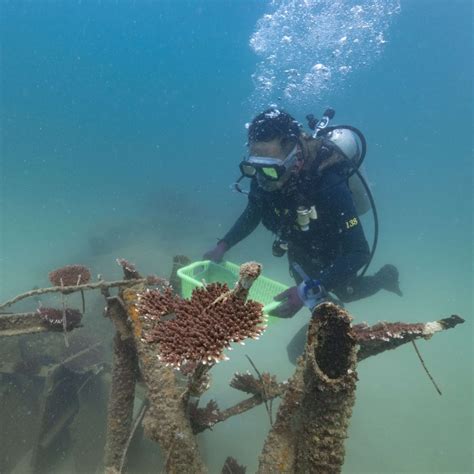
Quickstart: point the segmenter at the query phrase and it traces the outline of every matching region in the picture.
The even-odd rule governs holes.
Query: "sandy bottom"
[[[358,369],[359,379],[356,403],[350,429],[344,472],[417,472],[470,472],[472,465],[472,332],[470,320],[463,326],[419,343],[420,351],[444,394],[440,398],[422,369],[413,349],[409,345],[361,363]],[[195,260],[215,242],[215,233],[221,232],[218,221],[194,214],[191,227],[169,216],[120,218],[114,217],[98,221],[90,218],[85,209],[62,217],[55,229],[47,217],[32,227],[28,214],[16,214],[15,227],[5,233],[2,248],[1,301],[36,286],[48,286],[47,271],[66,264],[80,263],[90,266],[94,275],[100,274],[107,279],[120,278],[121,272],[114,259],[122,257],[134,262],[142,273],[169,276],[172,255],[185,254]],[[399,265],[404,298],[381,292],[372,298],[351,304],[347,308],[357,321],[429,321],[455,314],[470,318],[471,310],[469,264],[460,264],[463,255],[453,248],[453,254],[433,262],[430,248],[421,249],[407,244],[403,251],[381,247],[371,271],[389,261]],[[235,371],[252,370],[244,354],[250,355],[260,371],[269,371],[282,380],[291,376],[293,368],[287,357],[286,346],[300,327],[307,322],[309,314],[303,310],[291,320],[283,320],[269,328],[259,341],[253,341],[230,352],[230,360],[215,367],[212,372],[213,384],[203,401],[214,398],[222,409],[244,398],[241,394],[227,384]],[[261,406],[239,417],[233,418],[198,437],[211,474],[220,472],[225,458],[232,455],[251,472],[255,472],[269,423],[265,409]],[[228,259],[236,263],[257,260],[263,263],[265,275],[290,285],[286,261],[271,257],[271,236],[261,231],[228,254]],[[102,318],[101,309],[103,305],[100,295],[88,293],[88,308],[81,331],[92,330],[104,338],[110,356],[112,324]],[[157,472],[152,463],[157,462],[156,447],[147,441],[140,447],[141,455],[135,458],[132,472]],[[89,433],[97,432],[97,443],[88,443],[80,437],[85,431],[78,421],[78,442],[83,453],[93,455],[103,438],[103,426],[89,426]],[[31,300],[16,305],[13,310],[31,310],[39,303]],[[443,284],[435,276],[441,265],[445,270]],[[55,296],[41,299],[43,304],[55,303]],[[91,417],[89,423],[99,423],[99,418]],[[71,307],[80,302],[72,296]]]

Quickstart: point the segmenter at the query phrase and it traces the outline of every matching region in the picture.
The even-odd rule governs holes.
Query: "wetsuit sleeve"
[[[252,233],[261,221],[261,207],[256,199],[251,193],[249,196],[248,204],[243,212],[229,231],[223,238],[222,240],[227,243],[228,247],[232,247]]]
[[[351,192],[346,182],[338,183],[335,184],[324,193],[327,208],[330,212],[329,218],[331,230],[330,234],[337,240],[334,244],[337,250],[337,254],[331,265],[323,270],[319,276],[314,277],[320,280],[322,285],[329,290],[336,288],[345,282],[351,277],[368,261],[370,252],[359,217],[356,211]],[[339,177],[333,179],[341,180]]]

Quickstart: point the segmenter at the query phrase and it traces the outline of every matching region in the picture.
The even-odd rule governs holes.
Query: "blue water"
[[[309,111],[318,115],[329,105],[337,110],[335,122],[359,126],[369,140],[366,170],[378,207],[381,237],[371,271],[390,261],[399,267],[404,298],[385,293],[347,306],[357,321],[429,321],[459,313],[467,323],[418,346],[444,393],[438,397],[409,346],[360,364],[357,400],[351,425],[344,472],[472,472],[472,310],[473,172],[472,163],[472,3],[467,0],[360,2],[228,1],[108,1],[33,2],[0,1],[1,77],[0,236],[0,301],[36,286],[48,286],[47,271],[68,263],[82,263],[109,279],[121,276],[114,258],[122,256],[136,263],[141,272],[168,275],[173,254],[185,254],[196,260],[224,234],[245,205],[245,198],[228,191],[238,174],[238,163],[245,151],[245,125],[261,107],[274,103],[284,106],[302,122]],[[303,311],[291,320],[278,323],[257,342],[233,352],[230,361],[215,368],[211,395],[224,407],[241,398],[226,385],[233,371],[249,369],[244,353],[250,354],[258,367],[284,378],[293,374],[284,348],[294,332],[309,318]],[[232,455],[254,473],[268,427],[266,412],[260,407],[199,437],[210,472],[219,472],[226,456]],[[280,5],[289,5],[288,18],[281,19],[277,26],[302,42],[283,51],[279,42],[269,36],[267,46],[280,54],[274,84],[263,93],[254,79],[269,63],[251,47],[251,39],[260,29],[265,14],[274,14]],[[260,229],[228,254],[231,261],[259,260],[268,276],[290,284],[285,261],[271,257],[272,236]],[[288,52],[302,52],[287,62],[304,74],[312,63],[334,68],[330,79],[305,88],[298,82],[287,96],[280,66]],[[362,46],[349,54],[344,37],[351,38],[349,10],[363,5],[368,26],[360,31]],[[100,317],[101,298],[90,296],[90,310],[84,325],[112,334],[111,324]],[[325,18],[310,24],[315,44],[309,44],[294,14],[319,13],[325,9]],[[331,42],[335,29],[340,35],[342,55],[335,55]],[[23,302],[14,310],[32,310],[37,302]],[[136,472],[156,471],[144,461]],[[10,435],[0,430],[0,440]]]

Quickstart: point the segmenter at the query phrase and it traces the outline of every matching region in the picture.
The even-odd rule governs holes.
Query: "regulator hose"
[[[369,187],[365,179],[360,172],[356,168],[355,172],[362,184],[365,190],[371,206],[373,216],[374,224],[374,234],[373,241],[368,260],[361,272],[359,276],[363,276],[366,272],[372,260],[376,250],[378,241],[379,229],[379,225],[378,216],[374,199]]]

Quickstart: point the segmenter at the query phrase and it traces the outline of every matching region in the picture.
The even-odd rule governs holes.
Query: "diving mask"
[[[265,179],[271,181],[278,181],[295,163],[299,152],[298,145],[297,144],[284,160],[278,158],[250,155],[247,159],[242,161],[239,166],[243,176],[251,178],[258,174]]]

